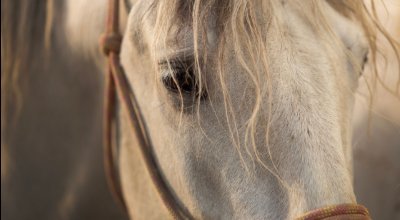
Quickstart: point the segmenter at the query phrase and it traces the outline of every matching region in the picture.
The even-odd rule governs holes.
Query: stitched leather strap
[[[369,220],[371,219],[368,211],[364,206],[356,204],[342,204],[338,205],[334,205],[325,207],[315,210],[311,211],[296,219],[297,220]]]

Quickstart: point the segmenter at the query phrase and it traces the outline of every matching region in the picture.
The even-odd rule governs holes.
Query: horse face
[[[356,202],[352,187],[351,160],[351,115],[354,91],[367,49],[362,31],[358,24],[339,13],[326,2],[320,2],[319,8],[322,18],[317,22],[313,22],[313,4],[284,1],[271,3],[273,15],[266,27],[262,27],[255,44],[264,45],[260,53],[246,49],[246,39],[251,47],[252,40],[236,31],[234,23],[221,34],[220,26],[216,21],[209,24],[201,42],[194,42],[193,24],[183,22],[174,24],[165,32],[160,32],[160,8],[145,1],[134,4],[129,17],[122,52],[122,61],[150,132],[157,159],[164,175],[176,197],[195,217],[204,218],[272,219],[293,218],[306,211],[327,205]],[[156,194],[144,169],[134,138],[124,120],[125,115],[121,111],[118,130],[121,162],[121,175],[124,192],[131,216],[159,218],[167,213]],[[202,42],[207,45],[207,52],[203,52]],[[224,47],[219,47],[223,36]]]

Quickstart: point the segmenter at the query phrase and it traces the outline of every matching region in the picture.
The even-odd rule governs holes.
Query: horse
[[[140,107],[152,144],[155,157],[160,171],[175,199],[195,219],[294,219],[309,211],[331,205],[357,203],[353,185],[352,118],[355,92],[368,56],[370,65],[375,65],[379,48],[375,39],[380,31],[397,53],[398,42],[384,31],[377,18],[361,1],[259,1],[199,0],[131,1],[121,4],[120,17],[124,34],[120,56],[131,87]],[[105,61],[98,49],[98,38],[103,32],[107,8],[104,1],[74,1],[56,2],[48,1],[2,1],[2,62],[2,116],[8,120],[2,124],[2,210],[6,210],[5,218],[32,218],[32,213],[39,218],[85,218],[85,214],[97,219],[125,217],[114,209],[110,195],[106,193],[104,180],[100,180],[101,110],[102,77],[100,73]],[[139,150],[137,137],[130,132],[127,112],[118,106],[115,132],[118,154],[117,167],[123,196],[129,216],[134,219],[163,219],[171,217],[152,184]],[[28,207],[24,200],[33,201],[40,199],[32,205],[33,212],[19,212],[18,207]],[[52,187],[40,187],[50,182]]]

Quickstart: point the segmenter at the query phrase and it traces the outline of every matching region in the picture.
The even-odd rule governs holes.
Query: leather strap
[[[370,220],[371,218],[368,211],[364,206],[356,204],[339,204],[341,205],[336,205],[324,207],[316,210],[313,210],[296,219],[297,220]]]
[[[191,215],[177,200],[164,179],[156,160],[150,138],[141,112],[134,94],[131,89],[123,68],[120,63],[120,58],[119,54],[121,45],[122,36],[119,32],[119,0],[109,0],[106,30],[105,34],[100,38],[100,44],[108,60],[108,70],[106,74],[106,83],[104,109],[104,134],[105,140],[104,155],[106,176],[110,187],[117,200],[121,203],[125,210],[127,209],[120,185],[116,167],[117,147],[114,143],[112,132],[115,125],[115,96],[120,101],[124,110],[128,116],[128,122],[138,142],[138,146],[145,163],[147,170],[156,189],[164,204],[175,219],[192,219]]]

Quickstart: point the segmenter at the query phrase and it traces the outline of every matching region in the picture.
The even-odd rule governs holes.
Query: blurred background
[[[355,190],[358,202],[367,206],[372,214],[373,219],[400,219],[400,97],[399,91],[394,94],[390,92],[379,83],[375,84],[371,82],[375,80],[371,70],[368,66],[365,72],[365,79],[361,79],[356,96],[356,102],[354,112],[354,126],[353,145]],[[395,91],[399,81],[399,77],[398,73],[399,67],[394,52],[389,49],[390,45],[380,36],[379,41],[382,46],[381,56],[379,57],[378,70],[385,86]],[[383,25],[396,40],[400,42],[400,1],[396,0],[386,0],[382,1],[375,1],[378,15]],[[359,192],[371,192],[368,196]],[[371,97],[370,89],[374,89]],[[370,86],[366,85],[368,81]]]

